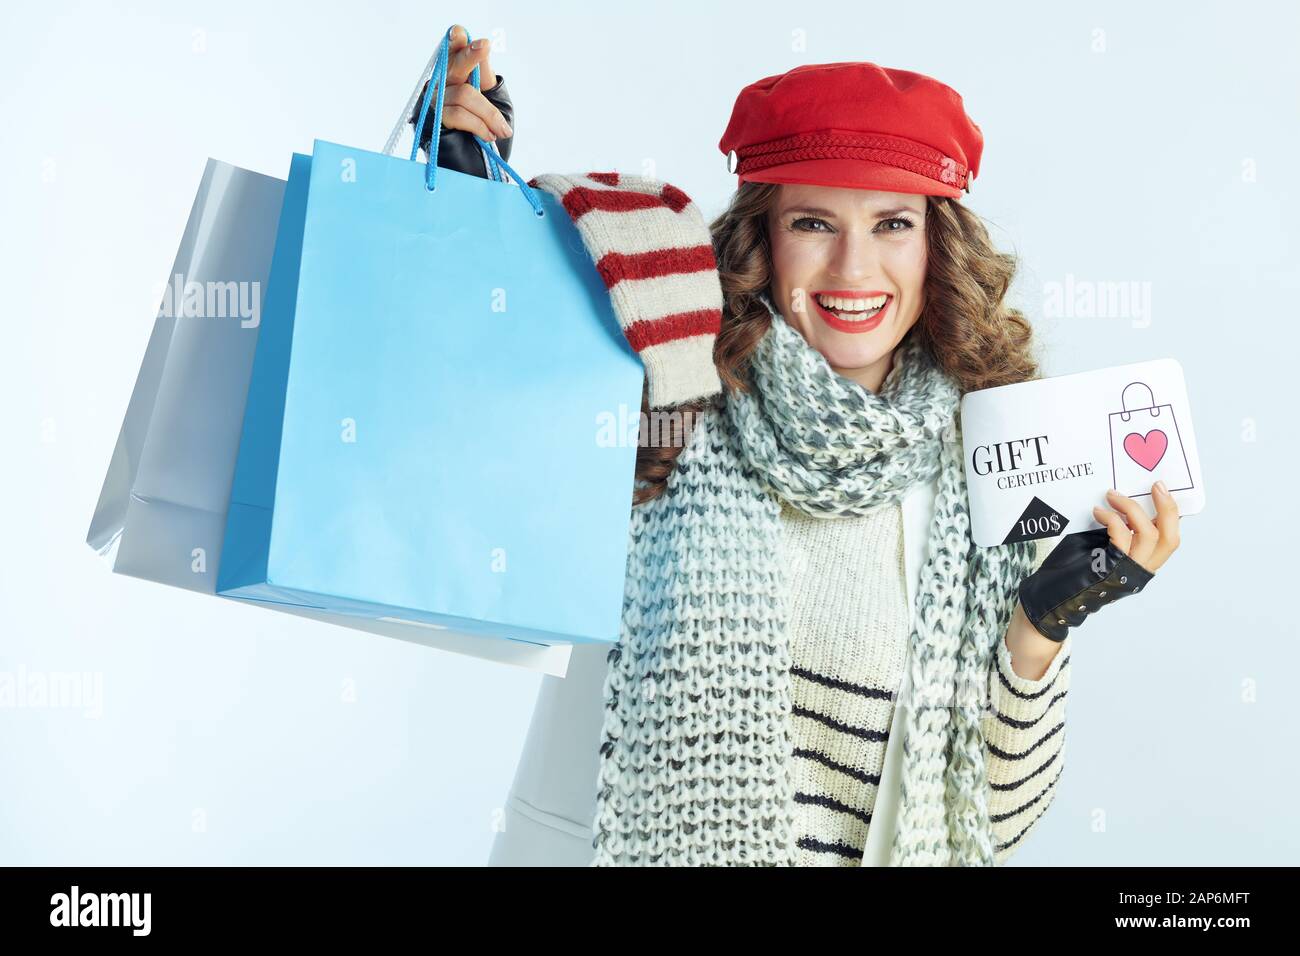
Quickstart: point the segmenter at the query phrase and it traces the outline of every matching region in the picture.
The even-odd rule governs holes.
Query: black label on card
[[[1053,508],[1035,496],[1018,519],[1013,524],[1002,544],[1006,544],[1059,536],[1064,533],[1068,520]]]

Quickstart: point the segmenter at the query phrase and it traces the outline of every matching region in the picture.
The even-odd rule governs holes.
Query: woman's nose
[[[830,266],[831,275],[847,280],[857,280],[874,274],[877,267],[876,259],[870,237],[860,235],[853,231],[842,233],[837,239]]]

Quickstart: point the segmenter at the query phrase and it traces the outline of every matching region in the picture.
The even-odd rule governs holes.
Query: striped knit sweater
[[[784,558],[789,573],[794,752],[792,770],[796,804],[795,832],[800,866],[857,866],[861,861],[889,738],[895,698],[902,682],[910,622],[904,567],[901,505],[895,502],[858,517],[816,518],[787,505],[782,510]],[[990,809],[999,865],[1018,847],[1052,801],[1063,761],[1065,696],[1069,686],[1069,636],[1039,681],[1016,676],[1005,641],[1000,640],[997,665],[990,673],[991,712],[983,724],[988,746],[987,769],[991,786]],[[1050,540],[1039,545],[1036,567],[1056,542]]]

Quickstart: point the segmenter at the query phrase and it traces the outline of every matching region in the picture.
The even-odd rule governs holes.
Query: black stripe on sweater
[[[831,677],[797,666],[792,666],[790,670],[792,674],[821,685],[871,699],[892,700],[895,696],[890,691],[872,686],[857,684]]]
[[[1044,712],[1032,720],[1025,721],[1012,718],[993,708],[993,715],[1002,723],[1012,728],[1021,730],[1030,728],[1044,719],[1056,702],[1062,699],[1067,695],[1069,691],[1062,691],[1049,701]]]
[[[1017,760],[1024,759],[1034,752],[1039,747],[1064,728],[1064,722],[1062,721],[1040,738],[1026,750],[1018,755],[1002,750],[990,742],[987,746],[989,753],[993,756],[1005,760]]]
[[[802,716],[819,722],[837,731],[869,740],[883,742],[888,740],[888,732],[849,725],[817,712],[795,704],[792,708],[792,713],[797,716]]]
[[[1021,779],[1009,784],[990,784],[991,789],[995,791],[1008,791],[1016,789],[1031,780],[1036,776],[1042,773],[1055,762],[1060,755],[1061,751],[1059,748],[1055,753],[1036,770]]]
[[[995,846],[995,851],[999,852],[1012,847],[1020,841],[1035,825],[1050,808],[1050,804],[1042,809],[1023,829],[1012,838],[1004,843]],[[1052,783],[1044,790],[1043,795],[1047,795],[1055,785],[1060,776],[1060,772],[1058,772],[1057,777],[1053,779]]]
[[[880,775],[858,770],[838,762],[815,750],[804,748],[794,748],[792,756],[801,757],[818,762],[831,769],[868,784],[879,785],[880,781]]]
[[[826,843],[811,837],[801,837],[797,842],[797,847],[815,852],[834,853],[847,858],[862,858],[863,849],[854,847],[839,841],[833,843]]]
[[[1024,804],[1005,813],[990,816],[990,822],[999,823],[1011,818],[1027,810],[1049,795],[1062,774],[1064,769],[1062,764],[1052,781],[1036,796]]]
[[[872,816],[871,812],[861,810],[834,799],[821,794],[809,794],[796,791],[794,795],[794,802],[802,804],[820,806],[830,810],[850,815],[869,825]]]
[[[1015,696],[1025,700],[1033,700],[1051,691],[1061,673],[1069,663],[1071,658],[1066,656],[1052,681],[1044,687],[1032,693],[1025,693],[1012,686],[1007,677],[1003,672],[1000,666],[996,668],[999,679],[1005,689]]]

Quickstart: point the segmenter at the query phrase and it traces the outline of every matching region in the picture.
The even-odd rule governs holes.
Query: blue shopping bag
[[[222,594],[544,644],[618,640],[636,452],[636,433],[610,441],[609,422],[638,418],[644,367],[620,332],[607,291],[566,211],[548,194],[529,188],[493,151],[484,152],[517,180],[486,179],[436,167],[436,147],[427,164],[382,154],[317,140],[311,156],[293,155],[266,295],[227,520],[217,589]],[[438,119],[445,85],[446,38],[423,111],[436,90]]]

